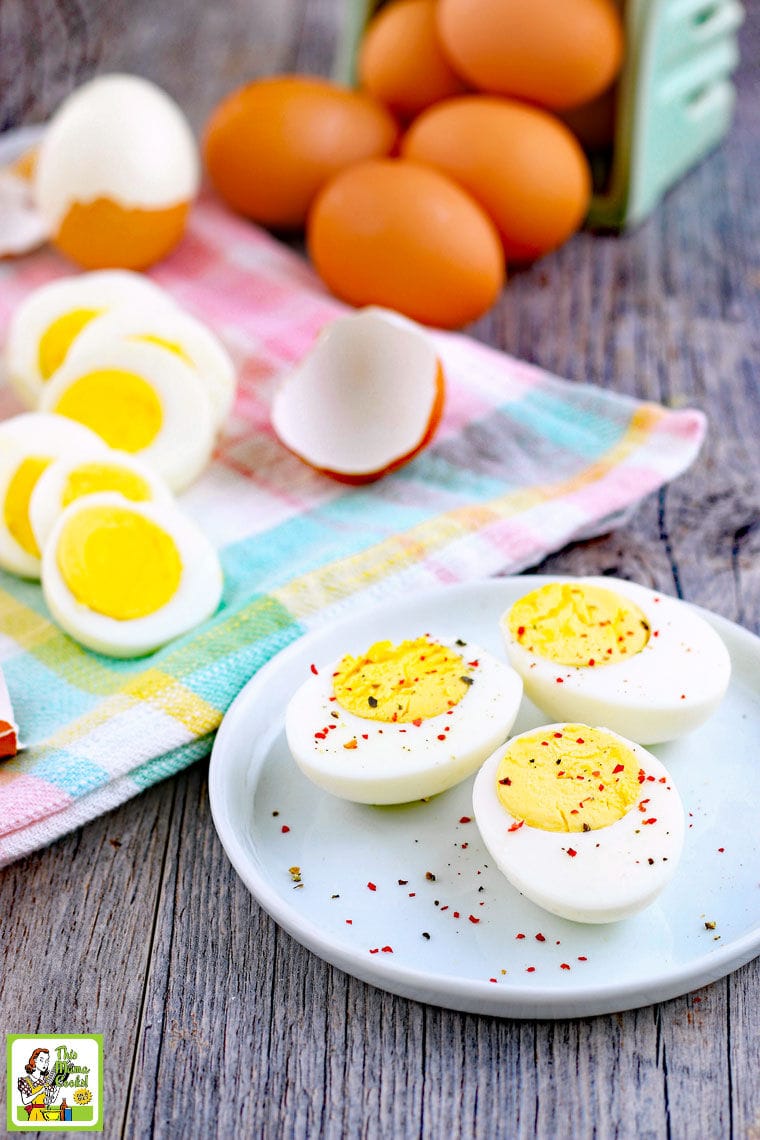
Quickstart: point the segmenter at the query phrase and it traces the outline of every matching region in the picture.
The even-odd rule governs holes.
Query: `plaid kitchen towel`
[[[527,568],[573,539],[608,531],[643,497],[683,471],[696,456],[705,427],[701,412],[669,410],[586,385],[564,381],[457,334],[434,333],[449,383],[444,418],[433,444],[406,467],[370,486],[347,488],[307,468],[280,446],[269,425],[268,406],[279,375],[303,355],[322,326],[347,310],[327,295],[300,256],[208,200],[195,208],[191,228],[179,250],[150,274],[187,308],[217,331],[239,361],[239,395],[211,467],[180,500],[220,550],[225,576],[223,603],[215,617],[155,654],[139,660],[112,660],[79,647],[49,620],[39,585],[0,573],[0,656],[26,751],[0,766],[0,865],[41,847],[208,753],[215,730],[232,699],[258,668],[302,633],[345,612],[407,591]],[[32,288],[71,270],[48,251],[0,268],[0,335],[16,305]],[[19,411],[9,391],[0,387],[0,416]]]

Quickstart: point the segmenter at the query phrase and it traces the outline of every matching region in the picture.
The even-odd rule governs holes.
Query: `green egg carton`
[[[739,61],[738,32],[745,16],[740,0],[622,0],[620,5],[625,29],[626,51],[624,64],[615,88],[614,135],[612,145],[590,154],[595,188],[587,220],[591,227],[622,229],[644,220],[668,189],[724,137],[730,125],[735,102],[735,88],[730,78]],[[354,82],[356,53],[366,22],[381,4],[372,0],[349,0],[344,34],[336,62],[336,78],[343,82]]]

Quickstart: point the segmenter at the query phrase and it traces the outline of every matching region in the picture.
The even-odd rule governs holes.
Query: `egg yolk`
[[[100,314],[102,310],[82,308],[61,315],[46,329],[40,339],[38,351],[38,367],[41,375],[45,381],[58,369],[65,359],[71,345],[82,330],[90,321]]]
[[[133,453],[143,450],[151,444],[161,429],[163,416],[160,399],[150,383],[137,374],[117,369],[105,369],[91,372],[75,380],[61,396],[53,411],[82,423],[97,433],[113,448]]]
[[[180,344],[168,340],[162,337],[152,334],[140,334],[132,337],[132,339],[157,345],[171,352],[193,368],[194,363],[184,350]]]
[[[512,636],[526,649],[559,664],[577,666],[600,666],[626,659],[642,650],[648,642],[650,627],[643,611],[632,601],[612,591],[595,586],[565,583],[550,583],[520,598],[509,611],[508,624]]]
[[[624,816],[635,802],[639,792],[639,763],[633,752],[621,741],[604,730],[573,724],[556,731],[540,729],[534,733],[517,738],[507,748],[497,770],[497,797],[510,815],[534,828],[548,831],[577,832],[594,830],[611,825]]]
[[[170,601],[177,591],[182,576],[182,564],[175,542],[169,534],[151,520],[126,508],[99,505],[83,508],[67,521],[61,532],[56,553],[58,568],[67,587],[78,602],[98,613],[117,620],[132,620],[153,614]]]
[[[20,463],[9,482],[6,493],[3,512],[6,528],[23,550],[34,557],[40,558],[40,551],[32,530],[29,518],[29,504],[32,493],[40,476],[51,461],[49,457],[29,456]]]
[[[376,721],[408,723],[437,716],[454,707],[466,694],[472,681],[463,658],[445,646],[422,637],[395,645],[388,641],[376,642],[362,657],[344,656],[333,677],[334,694],[342,707],[358,716]]]
[[[190,204],[184,202],[168,207],[152,209],[128,209],[106,198],[100,198],[89,202],[76,202],[71,205],[53,239],[54,245],[62,252],[83,267],[89,269],[117,267],[132,269],[144,269],[164,257],[179,241],[184,231]]]
[[[114,491],[120,493],[126,498],[133,501],[145,501],[151,498],[150,487],[141,476],[130,470],[115,464],[99,462],[90,462],[78,466],[69,473],[64,484],[61,496],[61,505],[65,507],[78,498],[101,491]]]

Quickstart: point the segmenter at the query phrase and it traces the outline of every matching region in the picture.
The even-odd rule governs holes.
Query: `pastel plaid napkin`
[[[244,683],[274,654],[310,629],[348,611],[394,595],[527,567],[574,539],[610,530],[641,498],[684,470],[697,454],[705,426],[701,412],[674,411],[555,377],[456,334],[435,334],[449,384],[444,418],[433,445],[405,468],[368,487],[347,488],[309,469],[280,447],[269,426],[268,405],[279,375],[308,349],[321,326],[347,310],[327,295],[301,257],[207,200],[194,210],[191,230],[178,252],[151,274],[181,303],[217,331],[240,363],[240,387],[236,406],[210,469],[181,499],[220,549],[226,582],[222,605],[213,619],[147,659],[118,662],[85,650],[57,629],[48,617],[39,586],[0,573],[0,658],[27,750],[0,765],[0,865],[41,847],[207,754],[221,717]],[[33,287],[71,270],[45,251],[0,269],[0,336],[14,307]],[[7,389],[0,388],[0,417],[19,410]]]

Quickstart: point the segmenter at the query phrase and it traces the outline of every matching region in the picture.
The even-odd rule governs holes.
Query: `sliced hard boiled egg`
[[[697,727],[716,709],[727,689],[731,670],[729,654],[718,634],[695,610],[680,601],[628,581],[607,577],[550,581],[520,598],[500,620],[510,660],[524,680],[526,695],[547,715],[560,719],[575,718],[605,726],[643,744],[671,740]]]
[[[370,308],[332,322],[319,337],[314,347],[284,380],[272,405],[272,425],[281,443],[311,466],[341,481],[356,484],[371,481],[409,461],[430,442],[440,420],[444,401],[444,374],[433,342],[416,324],[388,311]]]
[[[87,495],[108,491],[120,494],[130,501],[171,503],[174,497],[163,479],[151,468],[126,452],[110,449],[99,439],[91,448],[78,448],[76,453],[54,461],[42,473],[36,483],[29,502],[29,518],[37,545],[42,551],[57,520],[70,503]]]
[[[78,454],[85,449],[94,451],[103,445],[97,436],[85,427],[61,416],[39,413],[24,413],[0,423],[0,567],[22,577],[39,578],[41,550],[32,528],[29,511],[31,497],[39,478],[48,466],[61,457]]]
[[[176,309],[174,302],[166,292],[142,275],[126,271],[104,270],[56,280],[37,288],[16,308],[10,322],[5,349],[5,360],[8,379],[26,406],[37,408],[46,383],[66,359],[73,343],[90,321],[121,306],[140,306],[157,312]]]
[[[84,424],[103,438],[109,446],[135,455],[160,474],[174,491],[182,490],[203,470],[210,458],[214,441],[215,416],[207,386],[196,371],[176,355],[154,344],[126,339],[95,345],[72,354],[51,378],[43,393],[41,408]]]
[[[139,269],[147,267],[168,253],[182,237],[190,206],[199,186],[199,157],[191,128],[176,103],[159,86],[133,75],[106,75],[94,79],[73,92],[56,111],[41,141],[35,177],[35,195],[41,213],[51,229],[53,243],[63,253],[84,268],[117,267]]]
[[[443,792],[473,773],[497,744],[506,739],[519,707],[523,687],[515,671],[477,646],[463,642],[439,642],[426,635],[395,645],[388,641],[378,642],[357,656],[349,654],[329,665],[313,668],[289,703],[286,714],[286,733],[290,751],[303,773],[318,786],[339,797],[368,804],[402,803]]]
[[[72,501],[55,525],[43,555],[42,583],[45,599],[55,621],[72,637],[92,650],[116,657],[142,656],[189,630],[213,614],[221,598],[223,579],[218,555],[200,529],[170,503],[129,502],[120,495],[106,492]]]
[[[682,849],[685,824],[681,800],[669,774],[657,758],[638,745],[606,729],[564,722],[529,730],[501,746],[487,759],[476,778],[473,790],[473,811],[480,833],[497,866],[515,888],[538,905],[555,914],[578,922],[601,923],[616,921],[638,912],[653,901],[674,873]]]
[[[88,352],[117,338],[157,345],[172,353],[197,371],[207,386],[214,409],[216,428],[221,428],[231,409],[235,394],[236,380],[235,367],[229,354],[217,337],[202,323],[178,308],[166,309],[150,308],[144,305],[113,310],[90,321],[72,345],[72,353]]]

